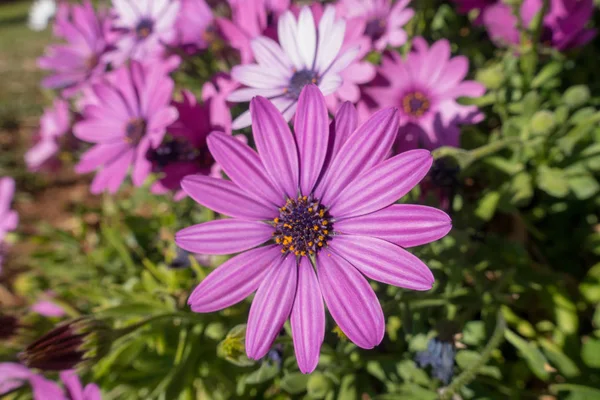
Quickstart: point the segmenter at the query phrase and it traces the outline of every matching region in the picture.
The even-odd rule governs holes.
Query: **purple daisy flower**
[[[48,380],[42,376],[33,372],[23,365],[15,363],[6,362],[0,364],[0,395],[3,395],[19,388],[29,381],[32,389],[34,400],[101,400],[102,398],[99,387],[95,384],[91,383],[83,387],[75,371],[74,370],[62,371],[59,376],[67,391],[67,394],[55,382]]]
[[[176,44],[189,53],[193,53],[200,49],[205,49],[208,45],[210,36],[209,31],[214,21],[213,13],[209,6],[206,4],[205,0],[181,0],[181,8],[175,25],[177,32]]]
[[[413,43],[415,51],[409,54],[405,61],[396,52],[389,53],[384,57],[379,72],[384,79],[382,86],[366,87],[365,92],[378,106],[397,106],[402,117],[399,142],[400,149],[416,148],[420,144],[430,150],[443,145],[458,146],[460,131],[457,124],[473,124],[481,121],[483,116],[476,106],[464,106],[455,101],[459,97],[480,97],[485,91],[485,87],[476,81],[464,81],[469,67],[468,59],[463,56],[451,57],[449,41],[440,39],[430,47],[423,38],[415,38]]]
[[[198,203],[229,217],[189,227],[176,233],[176,242],[183,249],[200,254],[220,254],[241,253],[220,266],[198,285],[188,300],[193,312],[211,312],[232,306],[256,291],[249,315],[245,344],[247,355],[254,360],[266,355],[286,320],[290,318],[296,355],[302,373],[312,372],[317,365],[325,331],[324,301],[333,318],[350,340],[363,348],[371,348],[379,344],[384,335],[385,321],[381,306],[366,277],[389,284],[416,290],[430,290],[434,280],[432,273],[423,262],[403,248],[424,244],[443,237],[451,228],[450,218],[442,211],[428,207],[394,204],[423,178],[431,166],[432,158],[427,150],[414,150],[388,159],[398,128],[398,111],[392,108],[379,111],[357,129],[356,109],[348,102],[338,110],[331,128],[323,95],[315,85],[309,85],[301,92],[293,135],[283,116],[272,103],[262,97],[252,99],[253,136],[259,152],[223,133],[212,133],[208,139],[208,147],[231,181],[198,175],[185,177],[182,188]]]
[[[395,47],[403,45],[407,40],[407,35],[403,28],[410,20],[414,16],[414,11],[407,7],[410,0],[401,0],[392,5],[391,0],[341,0],[339,5],[346,17],[353,18],[352,29],[359,29],[362,35],[366,36],[371,42],[373,48],[379,51],[383,51],[388,45]]]
[[[191,92],[184,90],[182,94],[183,98],[181,102],[174,102],[173,106],[177,109],[179,117],[168,129],[169,134],[158,147],[149,151],[148,156],[153,166],[153,171],[163,175],[152,187],[152,193],[163,194],[173,190],[177,192],[175,198],[179,199],[185,195],[181,190],[180,183],[185,176],[195,174],[211,175],[216,177],[220,175],[220,170],[216,164],[207,146],[206,137],[213,131],[225,132],[230,135],[232,130],[225,128],[231,125],[231,119],[227,108],[227,113],[213,112],[214,108],[210,99],[202,104],[198,103],[195,97]]]
[[[116,43],[117,50],[111,60],[117,64],[121,64],[128,58],[140,61],[146,61],[163,57],[165,53],[165,46],[170,44],[177,39],[177,31],[175,25],[181,5],[178,0],[112,0],[116,19],[112,26],[122,33]]]
[[[64,96],[69,96],[73,94],[83,85],[104,73],[107,64],[106,53],[110,48],[108,31],[109,27],[109,21],[105,16],[96,13],[90,1],[86,0],[82,5],[73,5],[69,8],[65,5],[61,5],[62,12],[58,13],[55,25],[55,31],[67,42],[63,44],[48,46],[45,56],[39,58],[38,63],[40,68],[53,71],[50,75],[42,80],[42,86],[52,89],[63,89]]]
[[[25,161],[28,167],[32,171],[37,171],[47,165],[52,161],[59,150],[59,140],[69,131],[70,125],[70,121],[69,104],[63,100],[59,98],[55,99],[52,107],[46,109],[40,121],[40,129],[36,144],[25,154]]]
[[[140,186],[152,170],[152,164],[146,157],[148,150],[159,146],[166,132],[166,128],[177,119],[177,110],[170,105],[174,83],[166,73],[166,66],[162,64],[144,65],[133,61],[129,66],[123,66],[101,82],[92,86],[95,99],[83,109],[83,120],[74,125],[74,134],[78,139],[96,144],[83,155],[76,167],[78,174],[100,169],[92,183],[91,192],[98,193],[106,190],[112,193],[116,192],[127,174],[132,165],[132,179],[135,186]]]
[[[549,9],[544,17],[542,34],[540,38],[541,42],[545,43],[562,51],[581,46],[592,40],[596,34],[596,30],[586,28],[587,23],[593,15],[594,7],[594,0],[581,0],[577,1],[567,0],[551,0]],[[519,44],[520,40],[517,24],[517,20],[508,4],[498,3],[487,8],[483,14],[483,22],[486,27],[491,38],[499,45]],[[543,0],[524,0],[521,6],[520,15],[523,26],[529,26],[534,17],[542,8]]]
[[[247,87],[235,91],[227,99],[233,102],[245,102],[258,95],[271,99],[273,103],[283,114],[285,119],[289,121],[295,112],[301,90],[305,85],[315,83],[325,95],[334,93],[343,83],[340,73],[357,57],[360,48],[354,48],[340,54],[344,39],[345,25],[344,20],[336,20],[334,6],[327,6],[317,26],[310,7],[302,7],[297,20],[291,10],[284,13],[279,20],[278,27],[279,44],[273,40],[262,36],[252,41],[252,48],[257,64],[234,66],[231,77]],[[247,111],[238,117],[233,123],[233,129],[240,129],[251,125],[251,112]]]

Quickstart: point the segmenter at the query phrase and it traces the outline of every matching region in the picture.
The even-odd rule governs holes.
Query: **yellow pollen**
[[[321,246],[322,248],[323,244],[322,242],[318,242],[317,244],[320,248]]]
[[[313,212],[312,206],[311,208],[308,208],[308,212]]]
[[[323,232],[326,236],[329,232],[328,230],[323,230]]]
[[[314,225],[313,229],[316,231],[318,231],[319,230],[319,226],[315,225]]]
[[[328,224],[328,220],[327,222],[326,220],[321,223],[326,226]]]
[[[323,241],[324,240],[324,236],[319,236],[318,240],[319,238],[319,241]]]
[[[274,219],[274,223],[279,223],[279,218],[277,217],[275,218]]]

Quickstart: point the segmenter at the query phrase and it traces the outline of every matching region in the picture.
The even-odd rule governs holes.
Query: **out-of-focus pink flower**
[[[64,100],[57,98],[51,107],[46,109],[40,121],[40,129],[36,143],[25,155],[25,161],[28,167],[32,171],[36,171],[46,165],[53,159],[59,150],[59,139],[69,131],[70,123],[69,104]]]
[[[109,21],[107,17],[95,11],[90,1],[86,0],[82,5],[61,5],[55,24],[55,31],[67,42],[63,44],[52,45],[47,48],[46,55],[37,60],[40,68],[50,70],[51,74],[42,80],[42,86],[53,89],[63,89],[64,96],[71,96],[84,85],[100,75],[105,71],[107,62],[107,52],[110,48],[108,34]]]
[[[295,112],[299,95],[305,85],[313,83],[317,85],[324,95],[334,94],[343,83],[341,72],[355,60],[361,49],[357,47],[341,52],[344,39],[345,25],[344,20],[336,20],[334,6],[327,6],[317,25],[310,8],[303,7],[297,19],[291,11],[284,13],[278,22],[278,34],[279,44],[273,40],[263,36],[257,38],[252,41],[252,49],[258,64],[237,65],[232,70],[232,77],[247,88],[238,89],[229,96],[228,100],[234,102],[245,102],[258,95],[271,99],[273,103],[283,114],[286,120],[290,120]],[[251,113],[247,111],[238,117],[233,123],[233,130],[249,126],[251,122]]]
[[[478,10],[480,13],[479,18],[481,17],[481,13],[488,7],[498,2],[498,0],[452,0],[457,6],[458,11],[461,13],[466,14],[474,10]]]
[[[55,295],[52,291],[47,291],[44,296],[47,299],[42,299],[33,304],[30,308],[30,310],[45,317],[61,317],[66,315],[65,310],[60,305],[56,303],[51,300]]]
[[[352,19],[352,23],[348,23],[348,30],[358,30],[361,34],[368,38],[371,43],[373,48],[379,51],[384,50],[388,45],[395,47],[403,45],[407,40],[407,34],[402,28],[414,16],[414,11],[407,7],[410,0],[401,0],[392,5],[392,0],[341,0],[339,3],[339,8],[342,14],[348,19]]]
[[[45,378],[33,372],[21,364],[5,362],[7,363],[0,363],[0,395],[6,394],[22,386],[28,382],[31,386],[34,400],[101,400],[102,398],[99,387],[95,384],[91,383],[83,387],[74,369],[60,372],[60,378],[66,388],[67,394],[56,383]]]
[[[474,81],[465,81],[469,66],[468,59],[462,56],[451,57],[449,41],[440,39],[430,47],[423,38],[415,38],[414,43],[414,51],[404,60],[395,52],[386,54],[379,69],[382,79],[378,85],[365,88],[365,92],[378,106],[394,106],[399,108],[401,125],[398,140],[399,151],[422,146],[428,149],[433,149],[443,145],[458,146],[460,130],[456,124],[472,124],[481,121],[483,116],[476,106],[465,106],[456,102],[457,97],[480,97],[485,91],[484,86]]]
[[[98,102],[87,105],[83,112],[83,120],[74,125],[74,134],[78,139],[96,144],[83,155],[75,170],[80,173],[84,173],[99,169],[92,183],[91,192],[96,193],[106,190],[112,193],[116,192],[132,166],[132,179],[135,186],[140,186],[151,172],[152,164],[146,157],[148,150],[157,147],[161,144],[167,127],[177,119],[177,110],[170,105],[174,83],[166,72],[168,68],[160,62],[145,66],[134,61],[130,65],[119,68],[103,81],[93,85],[93,90]]]
[[[113,0],[115,19],[113,27],[122,33],[116,43],[117,51],[112,53],[111,61],[119,66],[128,58],[144,62],[153,61],[165,56],[165,47],[175,41],[177,37],[176,23],[181,4],[179,0]]]
[[[586,24],[592,16],[594,8],[593,0],[551,0],[549,9],[543,19],[543,25],[540,41],[562,51],[584,45],[593,39],[596,34],[596,30],[586,28]],[[508,5],[500,2],[487,8],[483,14],[483,22],[492,40],[499,45],[508,45],[519,44],[520,38],[517,26],[517,19]],[[519,11],[523,27],[528,27],[537,13],[542,9],[543,0],[524,0]]]
[[[15,181],[9,177],[0,178],[0,243],[3,242],[7,233],[16,229],[19,219],[17,212],[11,209],[11,203],[13,199],[15,188]]]
[[[214,21],[214,17],[212,11],[204,0],[181,0],[181,8],[175,26],[177,33],[175,44],[182,48],[189,53],[194,53],[199,49],[203,49],[207,47],[210,40],[209,35],[209,30]]]
[[[279,17],[290,7],[290,0],[229,0],[232,12],[231,20],[224,18],[217,18],[216,21],[221,33],[228,42],[230,46],[237,49],[240,53],[242,64],[251,63],[254,59],[251,43],[252,40],[260,36],[265,36],[276,40],[277,32],[276,28]]]
[[[158,147],[149,151],[147,156],[153,166],[153,171],[162,175],[160,179],[152,186],[152,193],[162,194],[172,190],[176,192],[175,198],[178,199],[186,195],[181,191],[180,182],[185,176],[196,174],[218,176],[220,171],[216,165],[206,143],[207,136],[214,131],[221,131],[231,135],[231,130],[226,130],[225,126],[231,124],[231,118],[224,115],[211,113],[210,99],[202,104],[198,103],[195,96],[185,89],[182,93],[183,99],[173,103],[179,114],[178,118],[167,130],[169,134]]]

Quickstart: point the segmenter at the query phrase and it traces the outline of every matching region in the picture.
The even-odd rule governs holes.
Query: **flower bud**
[[[44,370],[67,370],[98,359],[108,353],[112,340],[111,330],[104,322],[90,318],[83,317],[75,320],[60,324],[31,344],[19,355],[21,362],[28,367]]]
[[[15,334],[17,330],[20,326],[19,321],[16,317],[8,315],[0,315],[0,340],[6,340],[11,338]]]
[[[245,345],[246,325],[242,324],[236,326],[230,330],[224,340],[220,342],[217,348],[217,353],[219,357],[223,358],[232,363],[239,366],[249,366],[255,363],[246,356]]]

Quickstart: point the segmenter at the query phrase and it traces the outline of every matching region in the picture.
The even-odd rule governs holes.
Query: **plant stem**
[[[506,322],[500,310],[499,309],[497,316],[497,324],[490,340],[481,354],[480,358],[458,376],[452,382],[440,395],[440,400],[450,400],[454,394],[464,386],[470,383],[475,377],[480,367],[486,364],[495,349],[503,342],[504,336],[504,332],[506,328]]]

